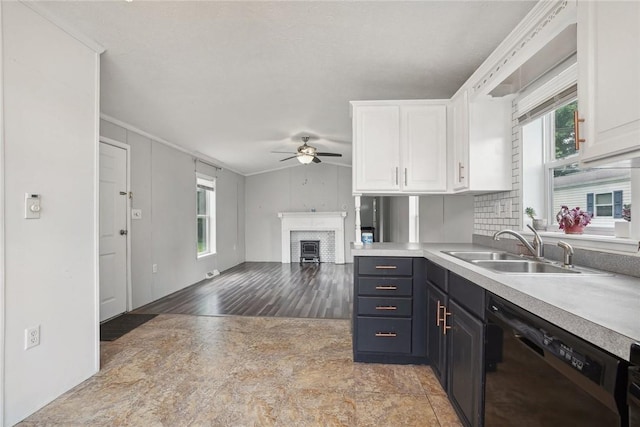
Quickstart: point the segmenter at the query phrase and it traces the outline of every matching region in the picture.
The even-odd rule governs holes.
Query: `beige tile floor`
[[[301,426],[461,426],[437,380],[428,366],[367,364],[353,363],[349,320],[268,318],[264,317],[210,317],[166,314],[159,316],[115,341],[101,343],[101,371],[19,424],[26,426]]]

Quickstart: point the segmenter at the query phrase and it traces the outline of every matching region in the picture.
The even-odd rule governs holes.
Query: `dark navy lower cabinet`
[[[354,262],[353,354],[355,362],[411,364],[426,364],[426,342],[425,321],[426,313],[425,258],[390,257],[355,257]]]
[[[486,326],[484,309],[485,303],[485,292],[483,288],[427,260],[426,264],[427,288],[427,354],[429,362],[435,374],[446,391],[453,407],[464,425],[470,427],[479,427],[483,425],[484,347]]]
[[[477,427],[483,424],[483,401],[484,335],[485,328],[483,322],[454,301],[450,299],[448,308],[451,329],[447,333],[448,343],[448,396],[454,408],[460,417],[464,425]]]
[[[430,283],[427,283],[427,352],[429,363],[434,373],[445,390],[447,386],[446,358],[447,354],[446,337],[443,333],[442,313],[442,309],[448,305],[448,297],[442,290]]]

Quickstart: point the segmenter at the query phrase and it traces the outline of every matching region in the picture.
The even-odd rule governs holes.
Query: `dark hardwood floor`
[[[305,264],[301,266],[295,262],[290,264],[259,262],[246,262],[230,269],[213,279],[200,282],[133,311],[133,313],[150,313],[154,314],[173,313],[197,315],[232,315],[319,318],[350,318],[352,308],[353,264]]]

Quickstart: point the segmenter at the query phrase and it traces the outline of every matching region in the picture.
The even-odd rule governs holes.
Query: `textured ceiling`
[[[351,126],[348,101],[352,100],[449,98],[528,12],[536,2],[512,1],[314,2],[277,2],[89,1],[39,2],[48,13],[106,47],[101,66],[101,111],[170,142],[217,159],[245,175],[297,164],[296,159],[280,164],[283,155],[271,154],[272,150],[295,151],[301,140],[291,137],[309,133],[318,137],[313,143],[319,150],[341,152],[344,158],[325,158],[327,162],[351,165]]]

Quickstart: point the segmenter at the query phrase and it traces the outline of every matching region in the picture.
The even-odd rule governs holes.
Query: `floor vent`
[[[206,273],[205,276],[206,279],[210,279],[216,276],[220,275],[220,274],[219,270],[215,269],[215,270]]]

